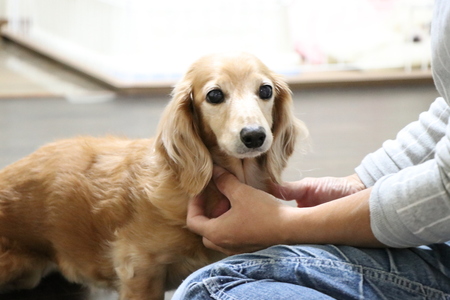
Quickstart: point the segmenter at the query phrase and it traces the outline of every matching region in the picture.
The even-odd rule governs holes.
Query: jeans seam
[[[428,297],[432,294],[433,295],[438,295],[442,297],[449,297],[450,295],[439,290],[423,284],[419,282],[408,279],[398,274],[390,273],[385,271],[372,268],[368,267],[361,266],[363,278],[372,278],[385,281],[396,285],[407,291],[423,296]]]
[[[400,275],[369,267],[359,265],[348,262],[338,261],[330,259],[326,259],[306,257],[298,257],[294,258],[273,259],[273,258],[255,259],[238,264],[228,265],[229,268],[241,273],[243,269],[259,265],[274,264],[278,262],[284,262],[288,261],[306,266],[315,266],[319,267],[322,266],[337,269],[342,269],[342,265],[345,265],[349,269],[358,272],[363,278],[372,278],[385,281],[395,285],[407,291],[426,297],[430,297],[430,295],[438,295],[444,298],[450,297],[450,295],[439,290],[422,284],[422,283],[405,278]]]

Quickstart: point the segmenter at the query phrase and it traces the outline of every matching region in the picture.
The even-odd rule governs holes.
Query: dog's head
[[[195,194],[200,192],[210,179],[212,170],[212,152],[216,157],[221,155],[239,159],[256,158],[261,166],[267,170],[271,180],[279,182],[281,172],[294,149],[296,138],[301,129],[301,123],[293,117],[291,93],[287,85],[278,75],[273,73],[257,58],[249,54],[238,53],[205,56],[194,63],[174,90],[172,100],[166,109],[160,125],[158,139],[163,145],[171,162],[172,167],[176,169],[182,188]]]
[[[208,143],[208,148],[216,146],[227,155],[241,159],[258,156],[268,151],[273,141],[272,127],[273,123],[273,109],[275,101],[276,89],[275,83],[268,69],[258,60],[250,55],[228,56],[221,56],[214,55],[201,58],[192,67],[186,76],[191,86],[191,96],[194,108],[202,125],[200,129],[204,142]],[[211,136],[212,141],[208,140]]]

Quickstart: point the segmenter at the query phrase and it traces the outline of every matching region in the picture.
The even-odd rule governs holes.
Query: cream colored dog
[[[306,129],[294,117],[291,109],[292,101],[287,85],[256,58],[247,54],[206,56],[194,63],[174,90],[173,97],[164,112],[155,139],[130,140],[117,138],[100,138],[84,137],[60,141],[43,147],[27,157],[7,167],[0,172],[0,290],[34,288],[49,271],[58,270],[70,281],[84,284],[117,289],[121,299],[163,299],[165,290],[174,288],[191,272],[217,259],[221,255],[204,247],[201,238],[186,229],[187,202],[193,196],[213,186],[209,184],[214,163],[226,168],[242,181],[267,192],[270,182],[279,182],[281,173],[294,149],[294,144],[299,133],[306,134]],[[215,207],[215,197],[211,196],[208,200],[210,216],[220,214]]]

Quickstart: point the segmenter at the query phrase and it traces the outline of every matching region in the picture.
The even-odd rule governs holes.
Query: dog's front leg
[[[134,276],[131,278],[121,278],[120,289],[120,300],[164,300],[164,285],[166,276],[164,271],[160,270],[155,271],[155,269],[151,270],[145,270],[143,266],[134,268]],[[156,268],[163,268],[160,266]]]
[[[140,266],[134,266],[130,269],[126,271],[129,274],[123,274],[124,276],[119,275],[120,283],[120,300],[164,300],[164,288],[166,275],[164,266],[152,266],[147,265],[147,269],[144,265]]]
[[[119,287],[120,300],[163,300],[164,298],[166,275],[167,270],[165,265],[160,263],[155,256],[145,252],[138,251],[136,247],[127,243],[121,243],[121,247],[116,248],[114,255],[115,268],[119,281],[118,285]]]

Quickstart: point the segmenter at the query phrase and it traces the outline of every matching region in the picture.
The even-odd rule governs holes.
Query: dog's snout
[[[248,126],[246,127],[245,127],[241,130],[240,135],[241,140],[247,148],[257,148],[263,145],[264,142],[266,138],[266,133],[264,128],[260,126]]]

